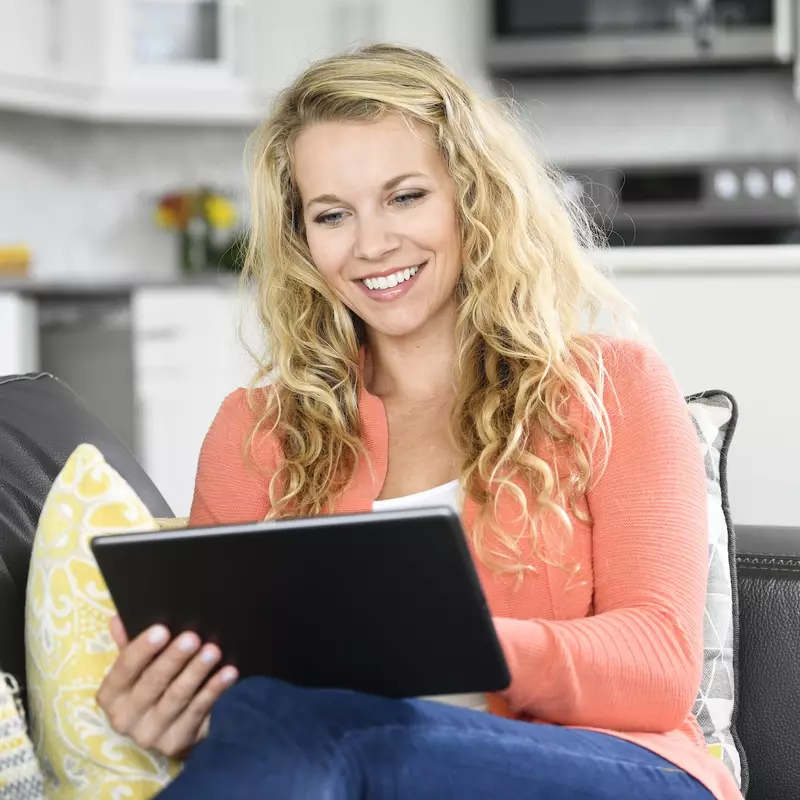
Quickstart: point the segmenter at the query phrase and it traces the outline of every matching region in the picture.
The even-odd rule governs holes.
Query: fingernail
[[[236,669],[232,667],[227,667],[221,671],[221,680],[225,683],[232,683],[238,677],[238,673]]]
[[[178,648],[184,652],[189,652],[195,649],[199,646],[198,638],[192,634],[183,634],[178,641]]]
[[[149,644],[158,645],[164,643],[167,639],[169,634],[166,628],[162,626],[157,626],[150,630],[148,637]]]
[[[203,650],[200,656],[202,662],[208,664],[212,664],[217,660],[219,656],[218,651],[214,648],[209,647]]]

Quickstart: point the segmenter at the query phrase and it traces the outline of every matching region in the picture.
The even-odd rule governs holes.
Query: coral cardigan
[[[531,721],[600,730],[631,741],[660,755],[702,782],[718,800],[742,798],[726,766],[708,753],[691,711],[701,678],[703,625],[708,556],[705,479],[695,433],[686,406],[669,369],[653,351],[635,342],[600,338],[607,372],[604,399],[611,426],[611,443],[606,470],[580,501],[593,520],[591,525],[571,515],[574,533],[569,556],[580,568],[577,579],[562,567],[548,565],[548,546],[562,529],[542,530],[540,557],[524,549],[524,560],[535,567],[520,583],[489,570],[476,558],[476,566],[512,674],[512,685],[500,696],[490,698],[492,711]],[[241,388],[225,400],[202,446],[190,522],[192,526],[258,521],[267,515],[269,503],[265,474],[248,469],[242,453],[243,441],[253,417]],[[362,388],[358,399],[363,436],[374,470],[362,459],[355,478],[335,507],[335,512],[368,512],[381,490],[388,464],[388,426],[383,402]],[[265,435],[256,444],[256,459],[268,473],[280,458],[278,441]],[[475,503],[467,497],[462,516],[465,530],[470,531],[478,514]],[[513,530],[517,511],[513,502],[498,509],[501,521]]]

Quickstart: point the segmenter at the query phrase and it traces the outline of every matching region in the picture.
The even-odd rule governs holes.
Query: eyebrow
[[[415,172],[410,172],[396,176],[385,183],[382,187],[384,191],[388,191],[394,188],[408,178],[421,177],[426,177],[423,173]],[[307,208],[314,204],[334,204],[343,202],[338,196],[331,194],[323,194],[311,199],[306,205]]]

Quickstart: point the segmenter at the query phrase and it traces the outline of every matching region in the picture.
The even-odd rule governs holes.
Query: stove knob
[[[725,200],[730,200],[734,198],[739,194],[740,188],[740,181],[738,176],[732,170],[724,169],[716,172],[714,176],[714,190],[717,196]]]
[[[762,170],[753,168],[747,171],[744,177],[744,184],[746,192],[754,199],[760,199],[766,196],[770,189],[768,178]]]
[[[794,170],[787,168],[778,168],[773,175],[773,189],[776,195],[784,199],[789,199],[795,196],[797,192],[797,176]]]

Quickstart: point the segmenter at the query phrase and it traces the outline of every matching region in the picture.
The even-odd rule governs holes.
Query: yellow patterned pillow
[[[116,611],[90,549],[90,541],[97,534],[154,530],[160,527],[130,487],[92,445],[81,445],[75,450],[56,479],[44,505],[33,546],[26,605],[27,678],[34,745],[45,775],[47,797],[59,800],[146,800],[161,790],[178,770],[179,764],[151,754],[112,730],[106,717],[96,704],[95,694],[118,652],[109,632],[109,621]],[[163,521],[164,526],[176,527],[182,522]]]

